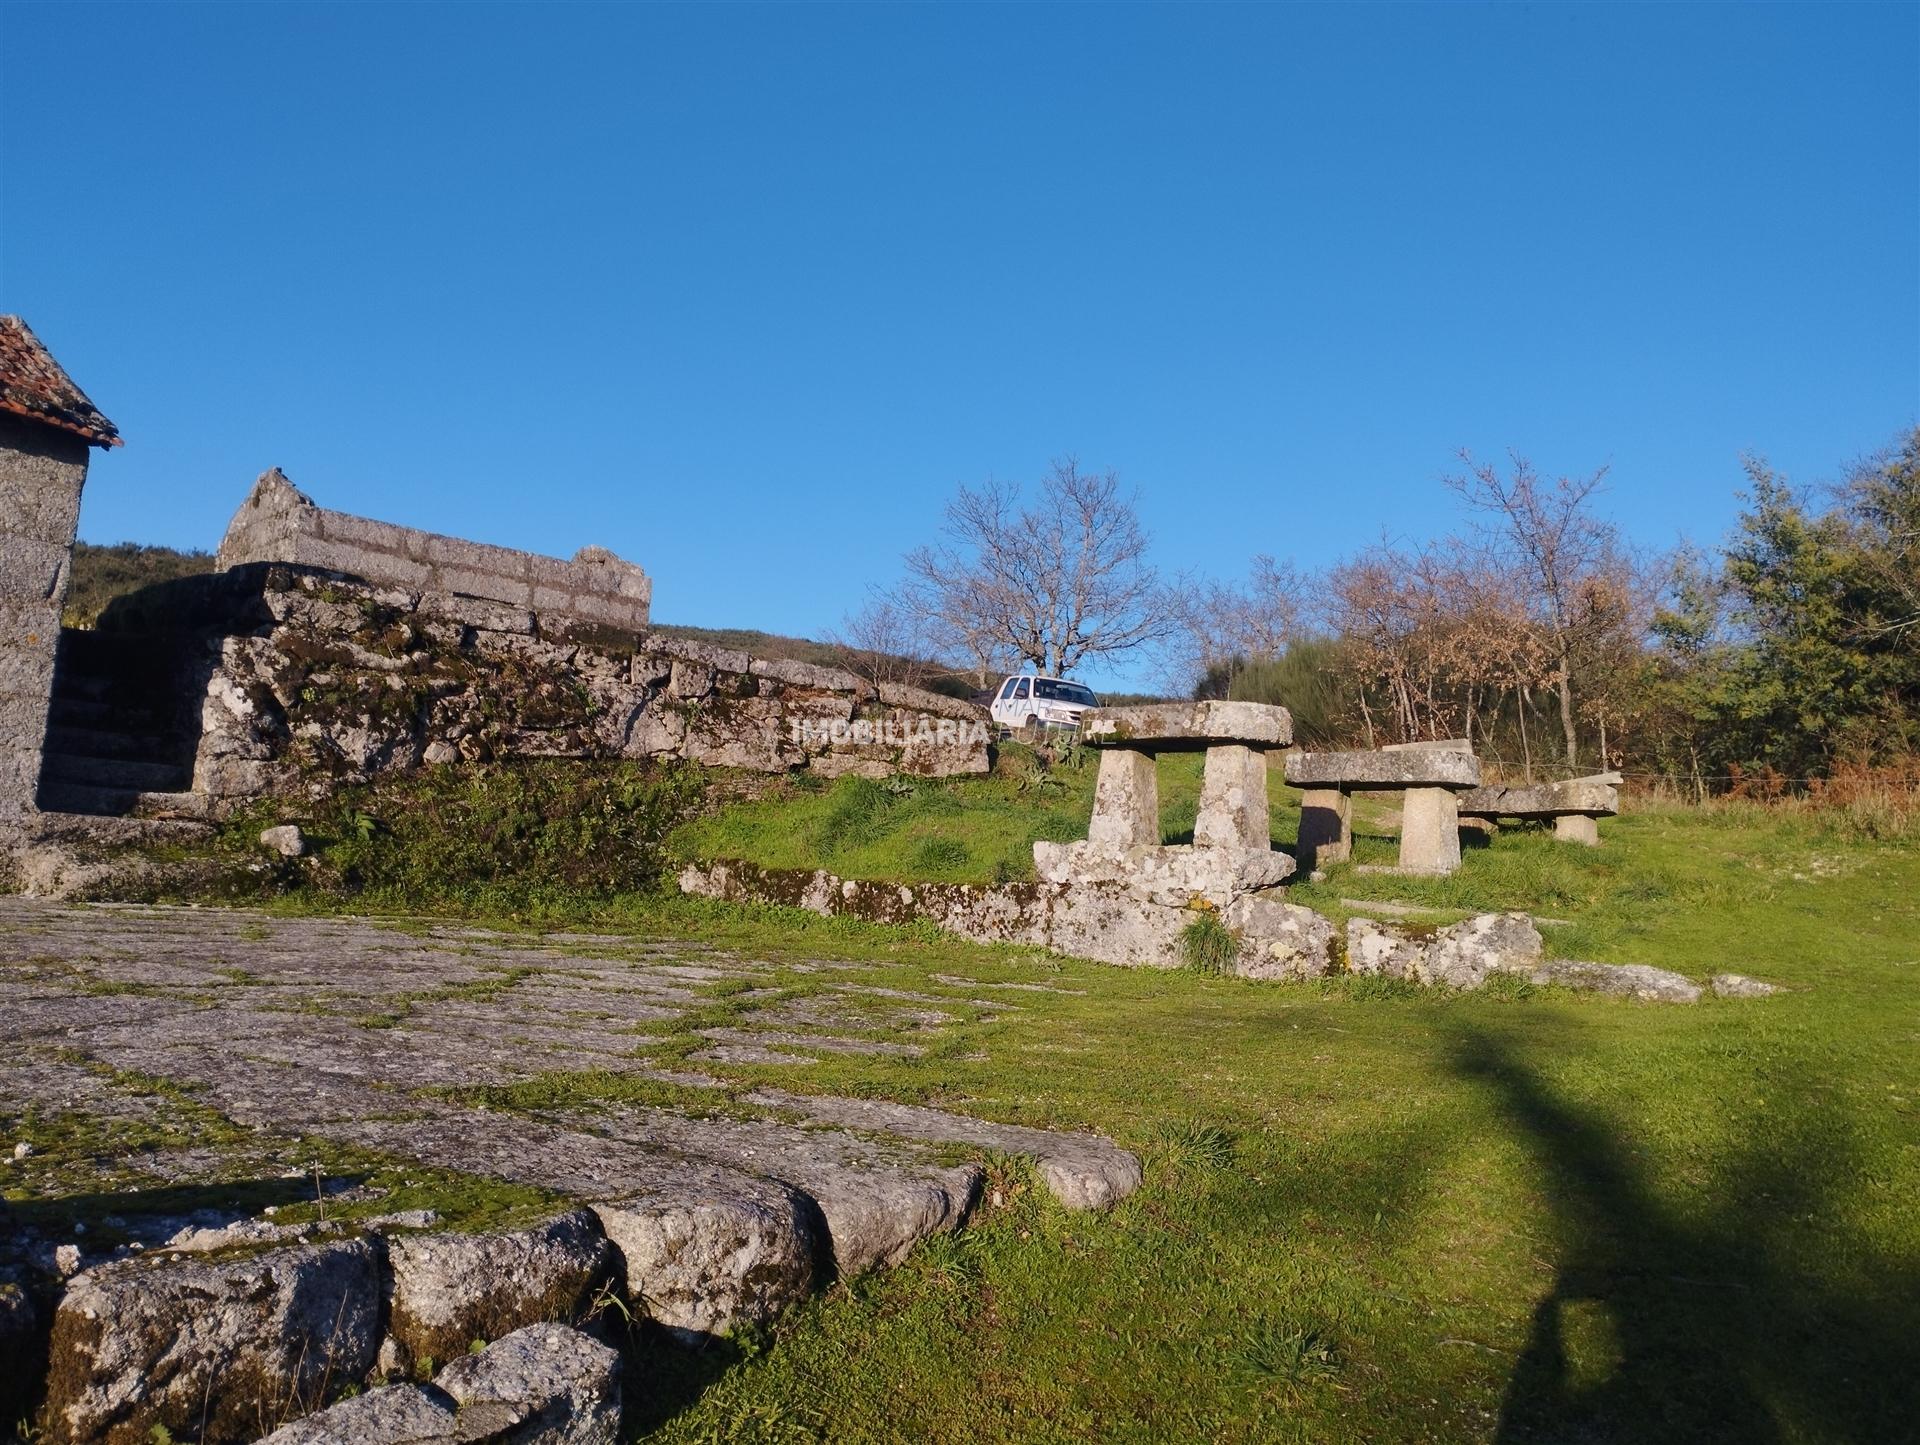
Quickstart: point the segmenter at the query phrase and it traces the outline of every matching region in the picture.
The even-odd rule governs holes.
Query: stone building
[[[91,448],[121,445],[116,428],[72,381],[20,317],[0,315],[0,843],[17,834],[34,814],[57,650],[82,493]]]

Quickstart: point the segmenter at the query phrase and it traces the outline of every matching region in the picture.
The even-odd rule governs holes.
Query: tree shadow
[[[1535,1310],[1530,1335],[1509,1378],[1495,1438],[1502,1442],[1725,1440],[1750,1445],[1808,1437],[1877,1441],[1911,1437],[1920,1403],[1914,1372],[1920,1278],[1910,1262],[1880,1269],[1873,1279],[1836,1279],[1834,1257],[1807,1259],[1807,1220],[1828,1215],[1842,1190],[1860,1185],[1848,1121],[1832,1109],[1756,1126],[1735,1158],[1714,1170],[1716,1209],[1696,1218],[1655,1197],[1640,1176],[1631,1142],[1616,1126],[1555,1097],[1542,1079],[1501,1040],[1478,1033],[1455,1042],[1454,1063],[1461,1074],[1486,1086],[1518,1126],[1548,1187],[1562,1248],[1556,1279]],[[1773,1078],[1769,1092],[1792,1095],[1790,1081]]]

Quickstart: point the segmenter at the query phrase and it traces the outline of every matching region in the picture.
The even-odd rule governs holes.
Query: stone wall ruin
[[[883,776],[898,770],[932,777],[986,772],[987,734],[973,705],[914,688],[869,685],[849,672],[795,661],[768,659],[650,631],[630,632],[524,609],[386,587],[310,568],[255,564],[219,574],[217,614],[249,624],[204,640],[206,669],[193,770],[193,790],[215,814],[243,799],[366,781],[419,766],[537,758],[676,759],[754,771]]]
[[[652,583],[641,568],[599,547],[584,547],[569,561],[434,534],[319,508],[276,468],[263,474],[232,520],[216,557],[222,571],[254,563],[277,562],[328,570],[381,586],[422,594],[470,598],[558,617],[582,619],[634,631],[647,627]]]

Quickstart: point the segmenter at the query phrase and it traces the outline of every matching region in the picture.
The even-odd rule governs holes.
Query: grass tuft
[[[1286,1321],[1263,1321],[1253,1326],[1235,1353],[1238,1362],[1247,1372],[1293,1386],[1333,1377],[1339,1372],[1341,1361],[1340,1352],[1327,1332],[1318,1326],[1294,1324]]]
[[[1232,972],[1238,951],[1238,940],[1214,912],[1200,912],[1181,932],[1179,944],[1186,967],[1201,974],[1217,976]]]

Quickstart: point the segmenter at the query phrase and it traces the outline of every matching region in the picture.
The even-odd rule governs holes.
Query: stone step
[[[127,788],[103,787],[62,780],[47,780],[42,783],[38,796],[38,807],[45,812],[113,817],[136,816],[160,819],[201,819],[207,816],[210,801],[207,795],[191,792],[145,791]]]
[[[53,725],[93,728],[113,728],[121,725],[125,710],[97,700],[65,696],[56,691],[50,700],[49,721]]]
[[[120,680],[110,673],[97,673],[71,668],[57,668],[54,679],[53,694],[56,698],[101,702],[108,701],[120,684]]]
[[[31,824],[31,835],[35,842],[124,845],[192,841],[208,836],[214,829],[211,823],[200,819],[175,817],[164,818],[43,811]]]
[[[56,722],[49,726],[45,743],[46,753],[91,758],[119,758],[151,760],[161,756],[169,745],[158,731],[132,731],[110,726],[94,727]]]
[[[73,754],[49,751],[43,756],[43,779],[102,788],[125,789],[137,792],[173,792],[185,788],[191,781],[189,770],[177,764],[141,759]]]

